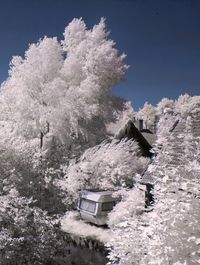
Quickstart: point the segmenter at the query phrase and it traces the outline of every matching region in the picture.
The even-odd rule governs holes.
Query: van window
[[[102,211],[111,211],[115,205],[115,202],[113,201],[111,202],[106,202],[102,203]]]
[[[81,199],[80,204],[80,209],[87,211],[91,213],[94,213],[96,208],[96,202],[94,202],[90,200],[85,199]]]

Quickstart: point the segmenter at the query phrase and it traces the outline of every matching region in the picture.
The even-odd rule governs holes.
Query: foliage
[[[62,199],[67,196],[66,192],[54,184],[63,178],[63,166],[68,167],[70,159],[77,157],[87,148],[95,145],[108,137],[107,124],[115,121],[120,112],[125,108],[124,101],[112,95],[112,87],[123,79],[127,66],[123,63],[125,55],[119,55],[114,42],[108,38],[104,18],[91,29],[87,29],[82,19],[75,19],[65,28],[64,39],[60,42],[55,38],[44,37],[35,44],[31,44],[23,57],[14,56],[10,64],[9,77],[1,86],[0,95],[0,171],[1,175],[0,182],[1,224],[0,240],[1,244],[1,264],[14,264],[16,260],[21,264],[66,264],[64,249],[65,242],[59,236],[59,230],[55,228],[59,219],[55,214],[62,214],[71,206],[63,204]],[[64,257],[63,263],[56,259],[59,250]]]
[[[137,119],[142,119],[144,121],[146,129],[147,128],[153,128],[155,120],[156,110],[156,108],[152,105],[146,102],[145,103],[142,109],[139,110],[136,115]]]
[[[114,42],[108,38],[104,18],[91,29],[87,29],[83,19],[75,19],[65,28],[64,38],[61,42],[54,38],[44,37],[35,44],[31,44],[23,57],[14,56],[10,64],[9,77],[2,85],[0,91],[0,174],[0,254],[1,264],[27,264],[65,264],[67,259],[63,238],[60,234],[58,225],[60,218],[57,214],[63,214],[77,196],[80,189],[92,188],[105,189],[118,189],[122,196],[122,200],[109,216],[109,224],[113,238],[107,243],[111,250],[110,260],[119,259],[119,264],[127,265],[132,264],[149,265],[186,264],[195,265],[200,263],[199,256],[200,232],[199,228],[200,168],[199,132],[200,128],[200,96],[181,95],[177,100],[162,99],[156,107],[146,103],[138,113],[134,113],[131,104],[112,95],[112,87],[122,80],[128,67],[124,64],[125,54],[119,55]],[[154,129],[155,121],[157,125],[157,143],[155,149],[157,156],[148,167],[147,171],[155,182],[154,196],[155,205],[145,210],[143,193],[138,183],[138,173],[142,173],[149,161],[141,156],[136,142],[125,139],[121,141],[109,139],[129,117],[143,119],[147,128]]]
[[[1,264],[15,264],[17,259],[17,264],[48,264],[55,256],[60,239],[56,233],[56,226],[58,226],[58,218],[48,216],[47,213],[38,208],[31,206],[34,200],[23,197],[19,197],[18,192],[13,188],[8,194],[0,197],[0,214],[1,218],[0,221],[1,225],[0,236],[0,254]]]
[[[144,169],[148,162],[148,159],[140,156],[140,152],[138,146],[134,141],[125,139],[119,142],[118,140],[113,140],[110,142],[104,142],[92,148],[86,150],[83,154],[78,161],[75,160],[70,163],[69,167],[67,167],[65,175],[65,180],[61,180],[58,184],[64,189],[65,189],[74,197],[78,196],[78,192],[82,189],[113,189],[121,187],[126,186],[132,187],[135,182],[134,178],[137,173],[141,173]]]
[[[115,120],[114,112],[119,111],[123,109],[123,101],[119,99],[111,94],[112,87],[120,81],[123,77],[127,67],[123,62],[125,55],[118,55],[118,51],[114,47],[115,43],[108,38],[108,34],[105,28],[105,20],[101,19],[100,23],[94,26],[92,30],[88,30],[82,19],[74,19],[66,28],[64,34],[64,40],[60,42],[55,38],[51,38],[45,37],[35,44],[31,44],[29,48],[25,53],[24,58],[18,56],[13,58],[10,65],[9,78],[1,87],[1,102],[0,106],[3,113],[1,122],[3,131],[7,130],[7,124],[12,127],[16,136],[24,137],[28,141],[32,139],[37,139],[39,148],[41,135],[43,135],[43,148],[46,152],[54,147],[51,153],[56,152],[61,148],[61,153],[58,160],[64,155],[70,157],[73,152],[77,155],[77,149],[82,150],[87,147],[95,144],[106,135],[106,124]],[[11,136],[7,135],[12,142]]]
[[[115,207],[114,211],[110,215],[110,226],[115,235],[111,244],[111,251],[110,256],[111,260],[120,259],[119,264],[163,265],[170,264],[199,264],[199,243],[200,245],[199,215],[200,181],[199,176],[200,172],[199,153],[199,137],[194,136],[199,126],[199,113],[197,110],[193,117],[189,116],[183,119],[179,116],[166,113],[161,118],[159,124],[164,126],[158,127],[157,155],[147,169],[148,173],[151,174],[154,185],[154,205],[146,209],[142,208],[141,201],[136,199],[139,198],[137,189],[126,193],[125,199]],[[173,130],[169,130],[178,117],[179,121]]]

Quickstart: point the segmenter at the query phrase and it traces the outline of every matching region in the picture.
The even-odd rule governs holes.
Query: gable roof
[[[121,128],[117,134],[115,135],[115,139],[119,139],[120,140],[124,138],[135,140],[138,144],[141,150],[142,155],[146,156],[147,157],[151,157],[152,155],[152,151],[151,153],[152,146],[148,140],[147,141],[147,136],[146,137],[139,131],[131,120],[129,120],[125,125],[125,126]],[[149,134],[146,132],[144,133],[147,135]],[[150,134],[152,135],[152,133],[149,133]]]

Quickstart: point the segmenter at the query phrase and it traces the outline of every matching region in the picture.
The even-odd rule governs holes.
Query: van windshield
[[[85,199],[81,199],[80,204],[80,209],[83,210],[90,212],[90,213],[94,213],[96,209],[96,202],[94,202],[90,200]]]

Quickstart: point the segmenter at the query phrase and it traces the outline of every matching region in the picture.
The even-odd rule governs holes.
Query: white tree
[[[154,127],[156,112],[156,108],[152,105],[147,102],[146,101],[142,109],[140,109],[137,113],[137,117],[138,119],[142,119],[144,122],[146,128],[149,129],[153,128]]]
[[[163,114],[167,112],[173,112],[174,110],[174,101],[172,99],[164,98],[157,104],[157,115],[161,116]]]
[[[177,113],[181,114],[182,117],[188,117],[186,116],[191,115],[199,112],[200,110],[200,96],[194,96],[192,97],[187,94],[183,95],[182,95],[175,101],[175,105],[176,111]]]
[[[110,256],[111,260],[119,259],[119,265],[136,264],[146,265],[191,264],[199,264],[199,245],[200,231],[198,223],[200,210],[199,198],[200,194],[200,183],[199,142],[200,134],[199,125],[200,115],[195,103],[193,106],[195,111],[187,119],[180,116],[175,116],[165,113],[160,120],[157,134],[158,138],[156,150],[158,155],[148,167],[147,173],[151,175],[151,183],[154,183],[154,205],[146,210],[139,199],[138,189],[134,190],[126,194],[124,201],[118,204],[114,210],[110,215],[110,226],[114,233],[114,237],[108,245],[111,245],[111,251]]]
[[[165,138],[163,138],[163,149],[158,155],[156,163],[151,169],[151,174],[155,176],[156,181],[154,189],[154,195],[155,203],[153,211],[148,214],[148,227],[147,234],[149,237],[147,255],[141,260],[145,264],[157,264],[161,265],[172,264],[199,264],[199,246],[200,230],[198,225],[200,205],[199,207],[200,182],[199,175],[200,165],[198,159],[198,148],[195,144],[196,138],[192,138],[192,134],[195,129],[192,124],[193,122],[190,117],[182,119],[179,115],[179,122],[172,132]]]
[[[144,190],[141,190],[141,187],[136,184],[134,188],[130,190],[121,190],[120,193],[122,196],[122,201],[117,204],[109,215],[109,219],[108,224],[111,230],[112,234],[112,238],[108,241],[107,246],[110,250],[109,254],[110,264],[117,261],[117,264],[121,265],[125,265],[142,264],[141,261],[143,256],[146,255],[148,247],[148,238],[145,234],[145,227],[146,223]]]
[[[116,119],[115,121],[108,124],[107,127],[107,131],[112,135],[116,135],[119,131],[120,129],[124,127],[128,120],[134,121],[136,113],[135,113],[131,103],[129,100],[128,102],[124,102],[123,110],[121,111],[116,111],[115,113]]]
[[[87,29],[82,19],[74,19],[66,28],[64,34],[64,40],[60,42],[55,38],[44,37],[35,44],[31,44],[29,48],[25,53],[24,58],[17,56],[13,57],[10,66],[9,77],[2,85],[0,93],[0,108],[1,112],[0,123],[0,141],[2,181],[6,179],[3,185],[7,190],[14,185],[22,196],[32,196],[47,206],[46,201],[47,193],[51,194],[50,198],[59,198],[57,188],[53,186],[53,179],[57,178],[61,171],[52,173],[52,168],[57,170],[63,162],[67,164],[72,157],[78,156],[87,148],[100,142],[108,136],[106,129],[107,123],[112,122],[116,119],[116,114],[124,109],[124,101],[111,94],[112,87],[122,79],[127,68],[123,62],[125,55],[119,55],[114,42],[108,38],[108,34],[105,28],[105,20],[101,19],[100,23],[91,29]]]
[[[65,176],[65,180],[61,180],[58,184],[64,189],[67,190],[75,199],[78,195],[78,191],[82,189],[92,188],[99,189],[112,189],[129,186],[130,188],[135,182],[135,177],[136,173],[141,173],[144,169],[148,162],[148,159],[140,156],[139,153],[139,149],[137,145],[133,140],[125,140],[120,141],[114,140],[111,142],[105,142],[92,148],[86,150],[83,154],[78,161],[73,161],[66,170]]]
[[[36,44],[32,44],[26,52],[24,58],[18,57],[13,57],[8,80],[2,85],[1,92],[1,110],[4,115],[2,115],[2,131],[7,126],[7,121],[11,122],[15,132],[24,137],[27,141],[31,139],[37,139],[45,135],[44,143],[45,148],[51,147],[53,141],[58,146],[64,143],[66,151],[72,150],[84,145],[88,146],[93,145],[101,138],[105,137],[106,133],[106,124],[114,120],[116,111],[123,109],[123,102],[111,94],[112,87],[120,81],[123,77],[127,67],[123,62],[125,55],[118,55],[118,51],[114,47],[115,43],[108,39],[108,34],[105,28],[105,21],[103,18],[98,25],[94,26],[92,30],[88,30],[82,19],[75,19],[65,28],[64,39],[61,44],[54,38],[46,38],[42,39]]]

